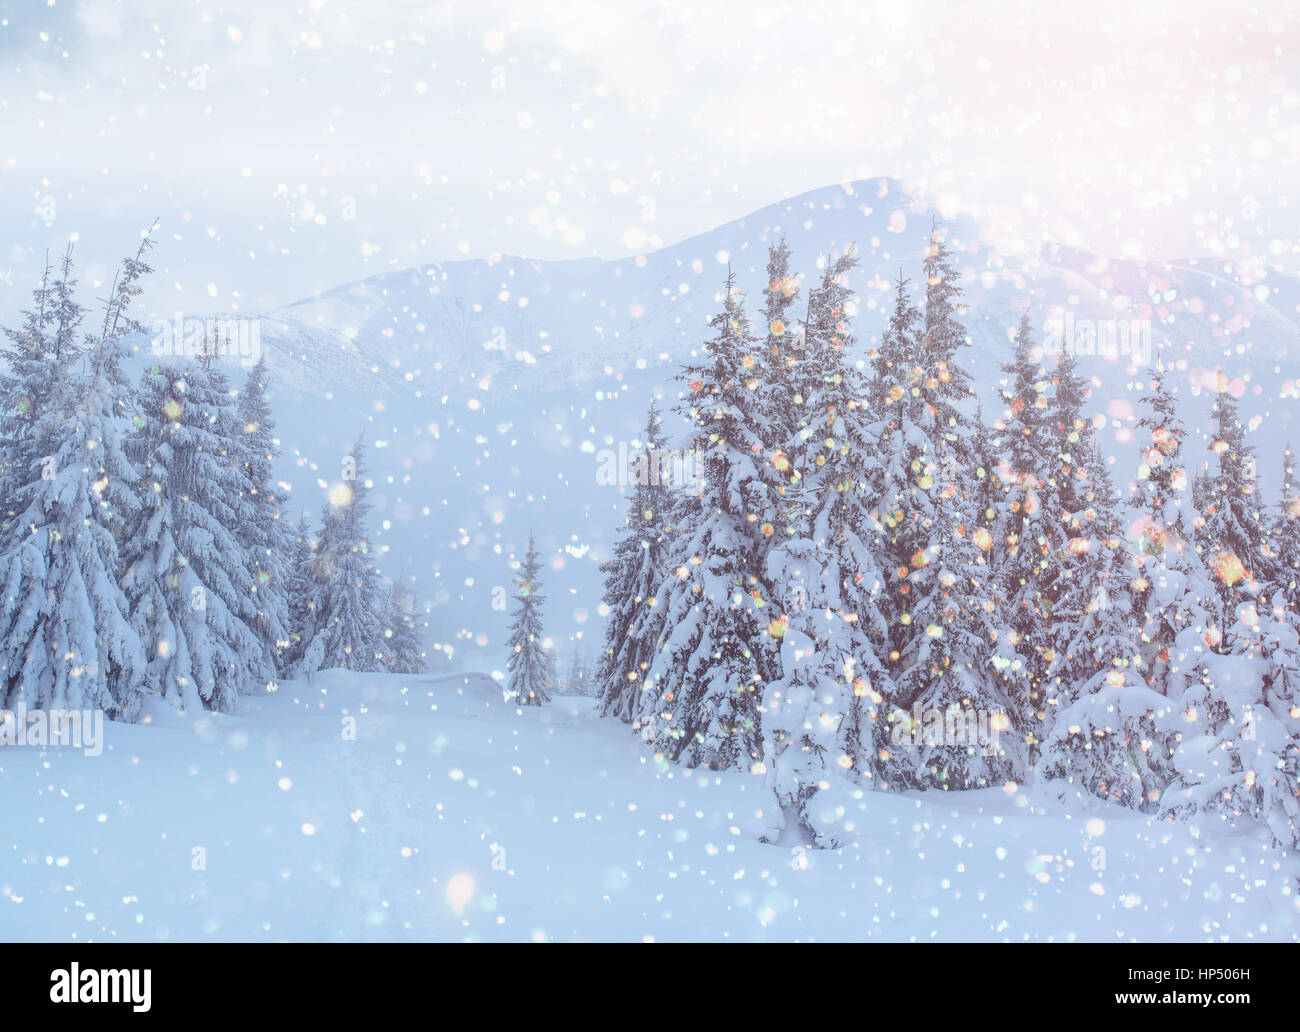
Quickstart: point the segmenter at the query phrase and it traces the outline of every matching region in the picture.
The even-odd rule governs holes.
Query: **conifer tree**
[[[875,379],[868,396],[879,399],[886,418],[880,430],[880,465],[884,472],[881,501],[890,589],[888,616],[893,630],[889,655],[895,696],[891,701],[891,744],[880,774],[888,787],[973,788],[1022,777],[1026,759],[1015,735],[972,735],[966,730],[979,726],[1001,729],[1015,711],[1000,678],[990,675],[993,597],[984,544],[972,519],[976,492],[965,470],[970,466],[969,428],[957,405],[969,394],[966,377],[957,372],[958,350],[966,338],[952,318],[959,297],[942,240],[936,240],[926,263],[931,296],[924,334],[900,273],[894,311],[875,361]],[[930,717],[930,729],[918,727],[920,716]]]
[[[1190,530],[1183,503],[1189,485],[1183,449],[1187,433],[1179,414],[1168,371],[1159,366],[1152,370],[1150,392],[1141,398],[1142,412],[1136,427],[1141,449],[1135,503],[1141,512],[1135,525],[1139,571],[1134,583],[1134,613],[1142,632],[1147,682],[1161,695],[1177,694],[1187,679],[1196,675],[1195,654],[1186,650],[1187,642],[1218,631],[1205,600],[1209,591],[1208,575],[1190,541]],[[1175,645],[1180,635],[1190,627],[1196,630],[1180,651]]]
[[[532,535],[525,558],[519,564],[514,582],[519,592],[516,596],[517,606],[507,644],[510,650],[508,661],[508,691],[519,706],[535,706],[548,702],[555,680],[554,659],[544,646],[543,611],[545,600],[539,575],[542,565]]]
[[[1194,541],[1203,561],[1214,577],[1217,599],[1218,626],[1223,629],[1235,622],[1234,616],[1237,605],[1254,597],[1261,583],[1271,581],[1274,571],[1266,540],[1266,530],[1256,478],[1254,452],[1247,441],[1234,398],[1225,380],[1216,395],[1213,415],[1215,434],[1211,449],[1216,458],[1194,484],[1194,500],[1198,515],[1194,525]]]
[[[1271,548],[1276,574],[1276,584],[1282,595],[1282,601],[1293,611],[1300,612],[1300,486],[1296,483],[1294,454],[1289,443],[1284,450],[1281,498],[1270,527]]]
[[[1300,843],[1300,778],[1300,738],[1300,616],[1282,606],[1272,609],[1253,600],[1239,603],[1225,636],[1230,645],[1228,650],[1209,650],[1200,663],[1200,677],[1189,681],[1161,725],[1179,742],[1170,760],[1175,773],[1163,797],[1163,810],[1187,821],[1221,821],[1229,827],[1262,823],[1276,842],[1291,849]]]
[[[1005,463],[1003,476],[1006,486],[995,536],[999,546],[996,594],[998,605],[999,665],[1023,702],[1017,709],[1031,745],[1040,737],[1047,704],[1046,684],[1052,604],[1057,588],[1056,555],[1065,543],[1060,520],[1066,500],[1058,489],[1057,478],[1062,454],[1068,462],[1070,445],[1066,439],[1073,431],[1082,401],[1080,382],[1073,376],[1072,359],[1068,355],[1062,364],[1055,398],[1032,337],[1028,311],[1022,314],[1015,339],[1015,360],[1001,367],[1008,377],[1004,391],[1005,411],[1000,426]]]
[[[984,422],[982,406],[978,406],[975,418],[972,445],[974,456],[974,477],[967,493],[973,502],[971,507],[977,539],[991,569],[996,570],[1003,556],[995,536],[1002,507],[1005,490],[1000,471],[1001,464],[990,427]]]
[[[85,309],[75,301],[71,247],[65,256],[58,284],[51,288],[46,274],[22,330],[11,334],[10,371],[4,385],[6,403],[0,415],[0,438],[6,458],[14,463],[6,480],[13,514],[0,533],[0,702],[5,707],[100,709],[113,718],[135,720],[145,699],[144,655],[120,585],[119,541],[138,506],[134,492],[136,472],[125,451],[130,391],[118,368],[123,345],[118,317],[138,278],[150,271],[143,259],[150,242],[146,235],[134,259],[125,261],[107,301],[103,331],[76,343]],[[85,354],[80,372],[73,361]]]
[[[802,400],[792,386],[791,371],[802,353],[805,345],[802,335],[795,326],[793,310],[798,300],[799,278],[790,271],[790,250],[783,235],[779,240],[770,245],[767,268],[767,284],[763,291],[764,349],[757,371],[761,377],[758,418],[767,438],[778,446],[789,440],[800,425]]]
[[[288,674],[297,670],[301,664],[306,646],[312,635],[320,585],[314,574],[315,558],[314,540],[307,516],[303,513],[295,528],[284,563],[286,572],[285,591],[287,601],[288,643],[281,655],[281,672]]]
[[[370,490],[373,485],[368,477],[362,441],[360,437],[344,460],[343,478],[335,488],[318,534],[312,572],[317,584],[314,609],[299,671],[309,675],[320,669],[337,668],[369,672],[383,669],[384,631],[391,616],[374,559],[374,550],[369,540]]]
[[[1126,544],[1116,493],[1104,461],[1094,425],[1082,409],[1088,393],[1075,371],[1073,356],[1066,356],[1059,369],[1053,416],[1057,524],[1066,538],[1055,545],[1045,652],[1045,691],[1040,736],[1045,739],[1037,767],[1040,776],[1073,781],[1086,791],[1133,808],[1153,808],[1168,777],[1164,741],[1153,720],[1168,703],[1145,682],[1140,626],[1134,619],[1133,586],[1136,574]]]
[[[267,392],[268,376],[265,359],[263,355],[250,371],[238,400],[238,418],[242,434],[237,456],[251,519],[236,529],[236,535],[252,564],[257,615],[255,626],[269,661],[279,669],[285,670],[283,652],[288,647],[290,635],[285,562],[292,548],[290,529],[282,517],[280,493],[273,480],[272,465],[280,450]]]
[[[688,388],[679,409],[693,428],[693,447],[703,469],[700,496],[684,521],[674,552],[675,566],[655,594],[664,608],[665,639],[651,669],[648,689],[639,701],[635,727],[664,754],[689,766],[750,769],[762,759],[760,710],[763,687],[763,657],[772,640],[766,631],[769,593],[759,566],[772,523],[761,517],[770,503],[764,476],[758,469],[765,446],[755,414],[755,391],[750,388],[756,348],[733,275],[729,271],[722,309],[709,322],[715,334],[679,376]]]
[[[961,406],[974,395],[970,374],[960,363],[959,354],[968,343],[967,333],[957,318],[963,307],[959,273],[954,267],[946,236],[934,219],[924,264],[925,298],[918,354],[921,370],[918,381],[924,406],[924,414],[936,443],[942,442],[963,467],[972,459],[968,417]]]
[[[399,582],[388,584],[381,582],[388,602],[387,609],[389,616],[384,632],[383,655],[384,666],[389,672],[405,674],[417,674],[427,671],[427,662],[423,642],[424,623],[416,594],[410,587]]]
[[[845,840],[841,821],[845,794],[873,777],[876,768],[878,705],[893,692],[882,656],[888,647],[888,624],[881,610],[885,579],[876,562],[884,531],[873,515],[881,485],[871,415],[866,408],[866,379],[852,356],[854,344],[848,309],[852,294],[845,281],[857,260],[851,252],[826,264],[820,284],[811,295],[804,350],[797,360],[805,421],[781,450],[790,460],[787,494],[794,515],[767,561],[776,614],[770,628],[781,643],[781,677],[768,685],[763,716],[767,775],[787,819],[811,845],[832,846]]]
[[[634,482],[623,534],[615,544],[612,557],[601,566],[606,582],[603,599],[610,611],[600,663],[596,675],[603,714],[631,723],[657,650],[662,614],[656,593],[667,571],[672,512],[671,470],[665,470],[666,444],[658,411],[652,401],[634,472]]]
[[[274,672],[255,629],[257,621],[252,565],[234,530],[253,516],[238,467],[240,436],[236,401],[218,358],[223,343],[208,339],[203,354],[194,360],[155,365],[144,372],[140,388],[140,425],[131,442],[132,455],[145,478],[145,501],[130,537],[124,584],[134,623],[147,649],[149,685],[169,702],[187,709],[234,710],[239,693],[265,685]]]

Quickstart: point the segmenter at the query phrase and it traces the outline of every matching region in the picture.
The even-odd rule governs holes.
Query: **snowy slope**
[[[454,668],[501,670],[505,615],[492,606],[494,588],[508,587],[508,557],[521,552],[533,530],[550,565],[551,632],[564,658],[573,635],[593,649],[600,635],[598,563],[606,557],[623,516],[622,491],[595,480],[601,450],[636,440],[651,395],[674,399],[676,368],[701,338],[729,261],[757,306],[768,242],[784,232],[793,246],[793,266],[813,276],[818,257],[855,241],[862,257],[856,330],[864,352],[880,334],[892,278],[900,268],[916,283],[931,221],[929,213],[890,180],[872,180],[814,191],[648,255],[613,261],[538,262],[504,256],[491,261],[454,261],[384,274],[300,301],[263,317],[262,337],[278,387],[275,404],[282,439],[295,450],[281,464],[297,506],[316,511],[347,447],[364,426],[378,480],[379,542],[391,550],[382,563],[388,575],[411,577],[425,597],[436,604],[436,638],[455,647]],[[1246,378],[1242,411],[1263,421],[1256,438],[1266,493],[1276,489],[1281,449],[1294,420],[1300,375],[1300,285],[1258,261],[1232,268],[1207,260],[1148,267],[1051,247],[1028,261],[1005,256],[984,245],[981,226],[961,221],[949,226],[970,307],[965,319],[974,343],[965,357],[982,388],[986,418],[996,417],[999,363],[1009,358],[1008,334],[1029,300],[1038,326],[1050,317],[1151,319],[1179,367],[1189,427],[1203,427],[1210,403],[1201,385],[1215,367]],[[1084,364],[1094,381],[1096,410],[1108,416],[1119,484],[1131,478],[1137,449],[1123,438],[1133,415],[1136,369],[1096,356]]]
[[[692,771],[655,763],[621,725],[595,717],[590,700],[562,697],[551,706],[518,714],[482,674],[442,679],[332,673],[250,701],[238,716],[159,714],[153,726],[108,725],[103,756],[15,747],[0,751],[0,780],[12,845],[0,853],[0,940],[589,940],[680,939],[739,940],[936,939],[949,940],[1293,940],[1300,936],[1295,859],[1281,862],[1255,838],[1207,835],[1094,802],[1038,800],[999,791],[918,797],[868,792],[855,804],[856,844],[841,851],[815,852],[757,842],[750,833],[771,798],[755,776]],[[348,718],[355,718],[355,740],[344,738]]]

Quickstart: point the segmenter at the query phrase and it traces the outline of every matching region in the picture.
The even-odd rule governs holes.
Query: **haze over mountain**
[[[264,314],[258,329],[271,368],[284,480],[293,485],[290,513],[318,512],[348,445],[365,431],[384,572],[410,580],[434,609],[434,638],[451,649],[449,663],[462,669],[502,670],[506,613],[492,604],[511,588],[509,561],[525,549],[531,531],[548,561],[548,629],[564,660],[574,639],[593,654],[601,637],[599,569],[623,522],[624,491],[597,481],[602,450],[635,445],[651,397],[670,410],[678,366],[705,337],[729,264],[757,315],[769,243],[785,235],[795,268],[815,276],[820,258],[855,244],[862,264],[852,283],[858,294],[854,328],[862,361],[879,338],[899,270],[917,285],[932,217],[893,181],[881,179],[827,187],[760,210],[704,234],[633,259],[542,262],[512,257],[430,264],[350,283]],[[1167,264],[1118,261],[1059,246],[1027,259],[999,254],[981,225],[959,221],[943,226],[962,272],[971,345],[962,357],[975,376],[986,422],[1002,414],[996,390],[1015,325],[1027,303],[1040,336],[1068,321],[1150,320],[1153,344],[1176,369],[1184,419],[1195,432],[1207,426],[1210,390],[1222,369],[1253,423],[1266,501],[1273,504],[1283,450],[1300,396],[1300,283],[1260,259],[1232,264],[1198,258]],[[1129,436],[1147,365],[1126,354],[1079,358],[1093,385],[1093,409],[1107,419],[1116,482],[1126,486],[1137,463],[1137,445]]]

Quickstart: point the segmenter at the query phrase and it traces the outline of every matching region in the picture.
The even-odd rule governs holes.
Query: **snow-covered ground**
[[[0,751],[0,783],[9,841],[0,856],[0,940],[847,940],[1231,940],[1300,938],[1296,863],[1250,838],[1153,820],[1099,804],[997,790],[948,796],[864,793],[855,815],[857,845],[834,853],[761,843],[754,837],[769,799],[759,776],[690,771],[655,761],[623,724],[598,718],[591,699],[559,696],[550,706],[518,712],[487,676],[409,677],[329,672],[246,702],[237,716],[158,714],[150,726],[107,725],[104,754],[12,747]]]

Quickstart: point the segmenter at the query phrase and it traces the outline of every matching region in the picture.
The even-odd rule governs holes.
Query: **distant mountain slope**
[[[276,385],[281,438],[299,449],[282,463],[297,506],[316,510],[348,444],[367,428],[386,573],[414,578],[424,596],[437,603],[438,638],[473,668],[500,669],[505,614],[492,603],[509,584],[508,556],[522,549],[531,529],[550,558],[550,629],[565,653],[575,633],[594,651],[600,637],[598,569],[623,519],[622,493],[596,481],[598,453],[637,436],[651,395],[674,399],[676,367],[703,338],[729,261],[757,309],[769,242],[784,233],[797,269],[815,276],[818,257],[856,243],[861,259],[856,330],[864,352],[878,338],[899,268],[917,284],[931,220],[894,182],[874,180],[816,190],[648,255],[625,259],[546,262],[507,257],[426,265],[347,284],[265,315],[261,330]],[[1300,284],[1257,261],[1231,265],[1202,259],[1161,265],[1111,260],[1058,246],[1026,259],[1004,256],[984,245],[980,226],[962,219],[945,227],[963,274],[972,346],[964,357],[980,385],[986,419],[1000,413],[995,391],[1009,335],[1027,303],[1040,330],[1051,320],[1150,319],[1153,337],[1178,364],[1188,425],[1203,427],[1210,404],[1201,386],[1218,366],[1242,383],[1244,412],[1262,421],[1255,438],[1270,502],[1283,443],[1294,425],[1300,370]],[[1094,355],[1084,365],[1094,384],[1094,408],[1111,419],[1117,482],[1129,481],[1137,447],[1126,439],[1142,369]]]

